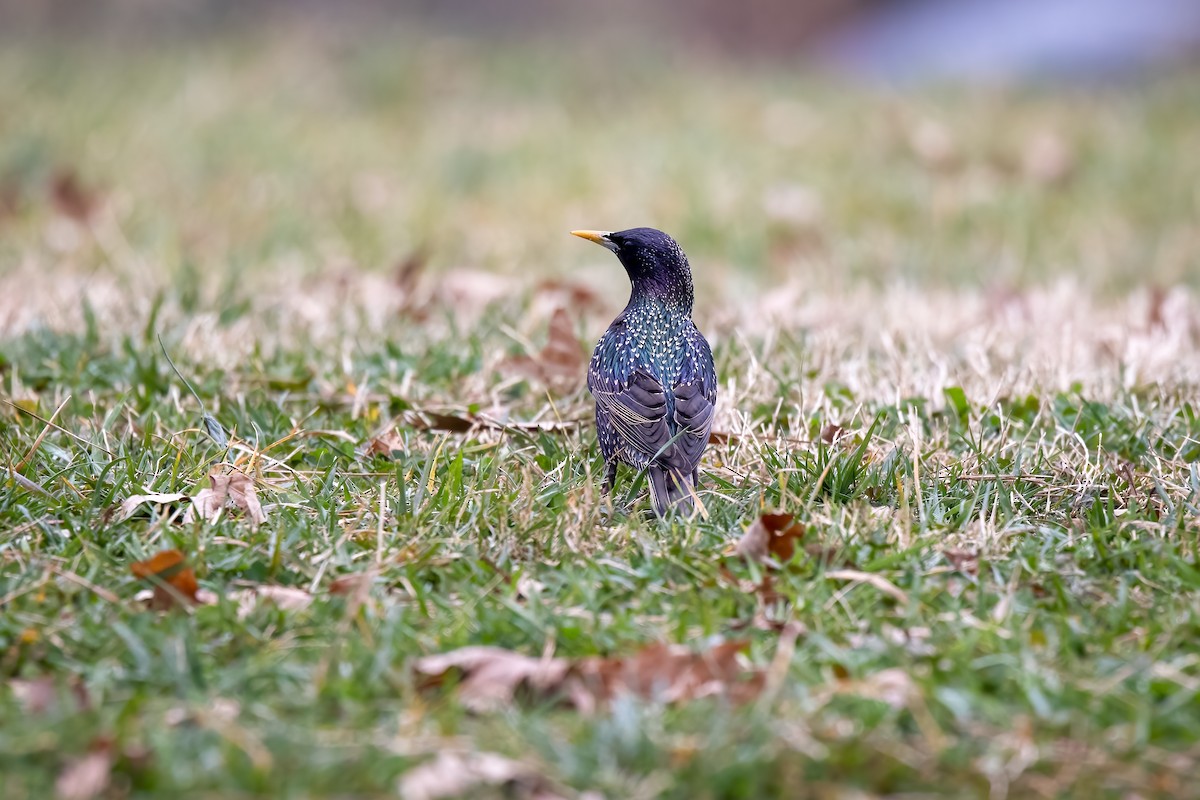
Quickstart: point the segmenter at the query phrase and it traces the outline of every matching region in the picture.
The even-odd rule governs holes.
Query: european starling
[[[717,381],[710,347],[691,319],[694,295],[690,265],[680,246],[667,234],[649,227],[613,232],[579,230],[571,233],[606,247],[618,256],[633,286],[629,303],[599,340],[590,363],[587,386],[595,398],[598,438],[607,471],[601,489],[606,495],[614,488],[618,462],[647,471],[654,511],[661,517],[673,508],[686,515],[693,511],[700,459],[708,440],[714,415]]]

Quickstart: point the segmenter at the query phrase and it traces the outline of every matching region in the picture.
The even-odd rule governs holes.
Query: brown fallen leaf
[[[602,312],[606,310],[607,306],[598,294],[591,288],[581,283],[557,279],[546,279],[535,286],[535,295],[546,297],[549,301],[558,300],[560,305],[564,305],[577,313],[596,312]]]
[[[843,427],[834,423],[828,423],[823,428],[820,435],[822,440],[826,443],[832,443],[840,437],[846,431]]]
[[[260,585],[234,592],[229,598],[238,604],[237,617],[242,620],[262,604],[273,605],[283,610],[294,611],[303,610],[311,604],[313,596],[306,591],[298,588],[278,585]]]
[[[24,712],[29,715],[37,715],[44,714],[57,705],[58,691],[55,680],[47,675],[33,680],[11,679],[7,682],[10,690]]]
[[[1149,287],[1148,295],[1147,324],[1150,329],[1162,331],[1167,329],[1167,320],[1165,310],[1169,295],[1167,290],[1158,285]]]
[[[227,503],[230,478],[225,472],[225,466],[221,465],[210,470],[209,476],[210,486],[202,489],[192,497],[192,503],[182,519],[185,524],[193,522],[197,517],[208,522],[216,522]]]
[[[766,513],[761,515],[749,526],[736,545],[735,550],[736,554],[746,559],[760,563],[774,562],[773,567],[787,562],[793,557],[797,540],[803,538],[805,531],[804,525],[794,521],[793,515],[787,514]]]
[[[24,203],[24,193],[22,185],[17,181],[11,178],[5,178],[0,183],[0,224],[8,219],[16,216],[21,210]]]
[[[955,548],[946,548],[941,552],[953,569],[959,572],[969,575],[975,575],[978,571],[978,553],[971,550]]]
[[[630,695],[653,701],[670,704],[711,696],[724,696],[738,703],[753,699],[763,688],[763,674],[756,670],[745,670],[738,661],[738,655],[749,646],[743,639],[721,643],[710,650],[695,652],[681,645],[653,644],[631,657],[585,658],[576,664],[568,690],[572,702],[580,711],[588,712],[620,695]]]
[[[187,499],[187,495],[180,493],[151,493],[147,494],[133,495],[127,498],[121,503],[119,515],[117,519],[118,522],[127,520],[134,516],[142,505],[148,505],[156,507],[170,506]]]
[[[92,218],[99,203],[98,193],[84,187],[74,169],[64,168],[57,171],[51,179],[50,196],[53,207],[59,213],[78,223],[86,223]]]
[[[433,430],[460,433],[466,433],[482,423],[479,418],[471,414],[457,414],[432,411],[424,411],[419,414],[415,427],[419,427],[425,430]]]
[[[109,785],[113,762],[112,743],[106,740],[98,740],[87,754],[68,762],[56,780],[55,791],[59,800],[90,800],[101,795]]]
[[[511,705],[519,694],[543,702],[561,702],[583,713],[591,713],[621,695],[631,695],[654,702],[675,703],[711,696],[724,696],[737,703],[756,697],[763,687],[762,671],[744,669],[737,658],[747,642],[732,641],[699,653],[680,645],[653,644],[631,656],[591,657],[574,660],[559,658],[537,658],[494,647],[470,647],[416,660],[414,670],[425,677],[422,689],[443,684],[450,674],[459,675],[458,690],[462,705],[474,711],[489,711]]]
[[[428,262],[427,254],[423,248],[417,248],[396,263],[392,273],[394,284],[408,296],[412,295],[416,290],[418,281]]]
[[[511,297],[520,288],[516,280],[510,277],[490,272],[463,268],[451,270],[441,273],[435,293],[439,303],[459,311],[466,317],[472,317],[487,307],[503,299]]]
[[[59,682],[50,676],[42,676],[34,679],[11,679],[7,682],[10,690],[25,714],[34,716],[51,713],[59,713],[63,693]],[[73,707],[70,711],[82,711],[91,707],[90,697],[85,686],[78,677],[74,677],[67,683]]]
[[[404,412],[395,422],[423,431],[434,431],[456,433],[465,433],[481,430],[509,432],[551,433],[566,434],[578,430],[581,425],[586,424],[585,420],[572,420],[537,422],[529,422],[514,420],[499,420],[483,414],[474,414],[466,412],[420,410]]]
[[[244,512],[254,527],[266,521],[266,516],[258,499],[254,482],[249,476],[241,472],[235,472],[230,475],[230,479],[228,487],[229,497],[235,507]]]
[[[569,314],[564,308],[560,307],[554,311],[550,321],[546,346],[535,356],[518,356],[507,359],[500,364],[501,370],[539,380],[549,385],[564,386],[578,381],[583,377],[586,361]]]
[[[840,569],[825,572],[825,577],[830,580],[843,580],[869,584],[881,592],[892,597],[902,604],[908,604],[909,598],[905,592],[881,575],[852,569]]]
[[[365,594],[373,584],[376,574],[372,569],[365,572],[352,573],[340,576],[331,581],[328,590],[331,595],[340,596]]]
[[[392,458],[397,453],[403,454],[407,448],[403,437],[395,429],[383,433],[368,440],[363,449],[363,455],[368,456],[377,455]]]
[[[569,433],[578,429],[584,422],[580,420],[572,420],[537,422],[528,422],[516,420],[501,421],[484,415],[473,415],[466,418],[470,423],[471,427],[509,432],[524,432]],[[451,419],[458,419],[457,424],[461,424],[463,418],[451,418],[443,415],[438,421],[439,425],[446,423]],[[447,425],[438,429],[443,430],[456,430]]]
[[[151,608],[162,610],[171,608],[184,601],[196,604],[200,602],[197,596],[199,587],[193,571],[186,563],[184,554],[176,548],[159,552],[149,559],[132,564],[130,568],[133,576],[153,582],[153,592],[150,603]]]
[[[185,524],[193,522],[197,517],[209,522],[216,522],[223,510],[229,505],[242,511],[255,527],[267,519],[258,499],[253,480],[247,475],[226,464],[222,464],[212,468],[209,473],[210,486],[199,491],[192,498],[192,504],[182,519]]]
[[[551,782],[532,767],[496,754],[487,752],[462,752],[442,751],[434,758],[411,769],[398,780],[398,794],[406,800],[431,800],[475,796],[483,787],[502,787],[504,797],[536,800],[557,800],[562,797],[553,787]]]
[[[427,687],[441,684],[447,675],[453,672],[461,676],[458,685],[459,698],[465,707],[477,711],[488,711],[511,704],[517,691],[525,687],[538,697],[549,697],[559,693],[570,669],[570,661],[557,658],[534,658],[497,647],[483,646],[470,646],[446,653],[418,658],[414,664],[414,670],[427,678],[423,685]]]

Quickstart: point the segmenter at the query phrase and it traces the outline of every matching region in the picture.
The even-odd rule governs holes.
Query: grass
[[[593,789],[608,797],[961,796],[1186,797],[1200,757],[1200,566],[1197,562],[1200,438],[1195,281],[1195,81],[1164,82],[1136,91],[931,92],[902,96],[824,86],[785,73],[640,56],[612,64],[587,51],[571,63],[544,47],[521,53],[446,40],[346,46],[294,38],[129,50],[16,45],[0,52],[0,176],[15,201],[0,222],[0,435],[6,473],[0,515],[0,795],[48,797],[69,763],[91,751],[113,756],[107,796],[391,796],[405,772],[446,749],[498,752],[530,763],[569,795]],[[718,431],[703,469],[707,520],[662,523],[644,518],[645,499],[621,497],[609,519],[597,492],[600,472],[592,429],[434,431],[415,423],[421,411],[527,421],[588,420],[589,398],[577,382],[551,387],[507,371],[504,359],[540,348],[552,308],[567,305],[583,343],[595,338],[623,300],[619,267],[565,231],[650,223],[677,233],[697,267],[699,321],[713,342],[723,386]],[[476,643],[569,656],[634,653],[647,643],[749,638],[749,662],[768,665],[786,620],[804,628],[775,701],[734,708],[709,700],[673,707],[624,700],[594,717],[528,703],[494,714],[467,714],[450,691],[419,691],[408,665],[414,657]],[[256,529],[239,517],[182,525],[144,513],[121,520],[119,502],[144,491],[193,493],[223,457],[253,472],[269,519]],[[765,597],[749,590],[760,570],[728,555],[731,543],[762,509],[791,512],[807,526],[805,545]],[[183,550],[218,603],[166,613],[145,610],[129,565],[169,546]],[[238,589],[265,583],[302,588],[314,597],[302,611],[260,604],[239,615]],[[92,215],[77,221],[44,188],[64,168],[99,195]],[[234,443],[223,450],[203,433],[198,405],[165,362],[157,335]],[[49,677],[58,701],[31,711],[11,682]],[[375,578],[363,603],[329,593],[333,579],[370,569]],[[849,567],[887,579],[909,600],[825,573]],[[402,444],[389,459],[363,452],[371,437],[394,428]],[[1028,153],[1049,135],[1061,150],[1049,166]],[[899,701],[878,688],[893,669],[905,677]],[[417,279],[399,279],[394,265],[420,252]]]

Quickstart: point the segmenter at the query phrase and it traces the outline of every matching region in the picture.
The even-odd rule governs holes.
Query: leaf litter
[[[671,705],[705,697],[722,697],[739,704],[754,699],[764,688],[765,672],[742,665],[740,656],[750,644],[744,640],[732,640],[698,652],[680,645],[654,643],[630,656],[566,658],[528,656],[498,647],[474,646],[417,659],[412,669],[423,678],[422,689],[440,686],[453,676],[461,704],[475,712],[493,711],[511,705],[519,699],[560,703],[583,713],[591,713],[624,695]]]
[[[200,588],[193,569],[188,563],[183,552],[175,548],[159,552],[147,560],[134,563],[130,568],[133,576],[153,583],[152,589],[138,595],[138,599],[145,600],[151,610],[166,610],[181,606],[214,605],[218,600],[217,594]],[[312,594],[300,588],[274,584],[262,584],[242,588],[228,594],[228,599],[237,606],[237,618],[244,619],[260,606],[270,605],[285,611],[300,611],[309,607],[314,599]]]
[[[95,214],[100,204],[99,192],[85,186],[74,169],[66,167],[57,170],[51,178],[49,189],[51,204],[56,212],[80,224],[87,224]]]
[[[313,595],[302,589],[283,585],[265,584],[239,590],[230,596],[238,605],[237,615],[240,620],[250,615],[260,605],[272,605],[284,611],[298,611],[306,609],[313,602]]]
[[[134,517],[143,505],[153,507],[160,515],[165,508],[189,499],[185,493],[152,493],[133,495],[121,502],[117,522],[122,522]]]
[[[99,796],[109,787],[114,757],[111,740],[98,739],[87,753],[68,762],[55,780],[55,792],[59,800],[90,800]]]
[[[802,523],[796,522],[791,514],[765,513],[756,518],[746,530],[735,546],[735,553],[747,560],[777,567],[791,560],[795,552],[796,542],[804,537],[805,527]]]
[[[176,548],[159,552],[147,560],[136,562],[130,566],[132,574],[137,578],[150,581],[153,585],[149,600],[150,608],[157,610],[163,610],[186,604],[196,605],[202,603],[202,598],[199,594],[199,586],[192,568],[187,564],[184,553]]]
[[[86,687],[78,677],[74,676],[65,684],[48,675],[28,679],[12,678],[7,683],[10,691],[24,713],[33,716],[52,714],[74,713],[91,708],[91,699]]]
[[[529,798],[533,800],[561,800],[565,795],[553,785],[551,781],[530,765],[490,752],[459,752],[447,750],[440,752],[433,758],[407,771],[399,780],[398,789],[400,796],[409,800],[433,800],[471,796],[483,787],[501,787],[505,797]]]
[[[538,380],[549,386],[563,388],[580,381],[583,377],[586,360],[569,313],[562,307],[557,307],[550,318],[546,344],[540,352],[534,356],[526,355],[511,357],[502,361],[499,368],[509,373]]]
[[[266,521],[266,515],[258,498],[253,480],[246,474],[227,464],[221,464],[212,468],[209,473],[210,486],[202,489],[192,497],[192,504],[184,515],[182,522],[186,524],[199,518],[209,522],[216,522],[224,510],[229,507],[242,511],[254,527]]]

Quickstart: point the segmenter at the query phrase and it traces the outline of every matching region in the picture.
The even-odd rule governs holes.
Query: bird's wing
[[[688,471],[696,467],[707,444],[714,420],[717,391],[715,367],[708,342],[693,324],[690,331],[688,352],[679,382],[673,389],[674,401],[674,420],[676,429],[685,431],[676,441],[678,449],[678,464],[672,464]]]
[[[646,460],[658,453],[671,440],[667,419],[667,406],[665,390],[659,381],[644,372],[636,371],[631,374],[627,382],[612,384],[602,387],[594,387],[593,392],[598,406],[606,412],[620,436],[631,456],[642,455]]]
[[[669,421],[667,391],[657,379],[641,371],[635,371],[624,386],[596,387],[593,392],[598,405],[606,412],[632,455],[641,455],[648,461],[656,456],[659,463],[676,470],[682,475],[690,474],[698,463],[707,441],[712,425],[714,406],[699,382],[676,385],[671,390],[674,400],[673,416]]]
[[[683,431],[675,441],[676,452],[671,464],[686,472],[693,470],[699,462],[710,435],[714,417],[715,405],[715,395],[710,397],[700,382],[677,385],[674,390],[675,403],[674,418],[678,431]]]

